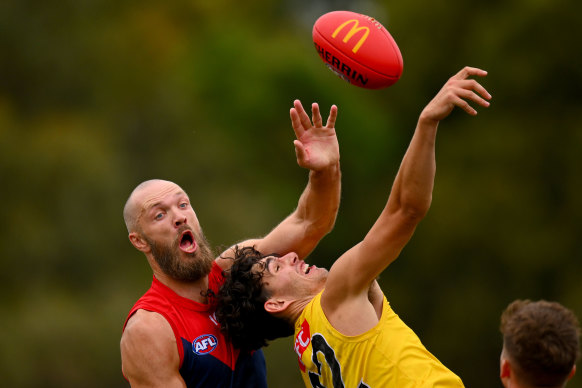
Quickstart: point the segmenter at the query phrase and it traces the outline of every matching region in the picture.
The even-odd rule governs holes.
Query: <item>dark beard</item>
[[[157,243],[144,236],[144,239],[149,243],[155,260],[165,274],[176,280],[190,282],[199,280],[210,273],[214,259],[214,256],[204,235],[202,233],[195,236],[198,247],[194,253],[189,254],[181,251],[179,247],[180,241],[179,236],[171,246]]]

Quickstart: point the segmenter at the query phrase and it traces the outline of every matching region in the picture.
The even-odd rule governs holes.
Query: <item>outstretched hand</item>
[[[477,111],[467,101],[471,101],[483,107],[487,107],[491,104],[488,102],[492,97],[483,86],[473,79],[469,79],[470,76],[478,76],[482,77],[487,75],[486,71],[477,68],[469,67],[465,67],[447,81],[447,82],[437,94],[424,109],[421,114],[420,118],[437,122],[445,118],[451,113],[456,105],[471,115],[476,115]]]
[[[294,142],[298,166],[317,171],[336,165],[339,161],[339,146],[335,130],[335,124],[337,116],[337,106],[333,105],[330,110],[326,125],[323,126],[321,114],[317,103],[312,103],[312,115],[311,120],[299,100],[294,100],[294,107],[290,109],[290,115],[293,128],[297,139]]]

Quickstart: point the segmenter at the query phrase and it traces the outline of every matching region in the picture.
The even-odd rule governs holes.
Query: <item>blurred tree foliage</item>
[[[483,83],[493,96],[493,105],[474,118],[457,111],[440,126],[437,156],[438,171],[432,209],[399,259],[379,279],[394,308],[419,335],[428,348],[471,387],[498,386],[498,360],[500,349],[499,314],[513,298],[558,300],[582,316],[581,190],[582,96],[581,5],[573,0],[372,1],[254,0],[244,2],[189,0],[154,1],[64,0],[57,2],[5,0],[0,3],[0,173],[3,206],[0,239],[1,266],[0,375],[6,387],[127,387],[120,371],[119,340],[126,312],[149,285],[151,274],[143,257],[128,243],[121,215],[122,206],[134,186],[145,179],[158,177],[177,181],[190,195],[209,240],[217,247],[265,233],[292,210],[306,182],[306,172],[296,167],[288,111],[294,98],[319,102],[325,112],[333,102],[339,106],[338,132],[342,154],[343,186],[342,205],[335,230],[321,242],[310,260],[328,266],[341,253],[363,237],[382,208],[420,111],[450,76],[466,64],[490,71]],[[339,80],[321,63],[311,44],[311,25],[323,12],[344,8],[374,16],[386,26],[399,44],[406,64],[402,79],[393,87],[379,91],[360,90]],[[266,348],[271,386],[301,386],[289,338]],[[576,376],[568,386],[582,388],[582,378]]]

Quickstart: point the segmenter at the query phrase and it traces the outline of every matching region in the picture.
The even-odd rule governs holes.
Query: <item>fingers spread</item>
[[[335,128],[335,121],[336,123],[338,109],[336,105],[332,105],[331,109],[330,110],[330,114],[329,114],[327,122],[326,127],[331,128]]]
[[[291,108],[290,111],[290,116],[293,129],[297,138],[301,138],[301,137],[305,131],[301,123],[298,112],[295,108]]]
[[[300,101],[299,100],[295,100],[294,102],[294,106],[298,114],[299,118],[299,119],[305,130],[311,128],[311,123],[310,119],[308,115],[304,109]]]
[[[312,106],[312,120],[314,127],[322,127],[322,118],[320,112],[319,107],[317,103],[313,103]]]

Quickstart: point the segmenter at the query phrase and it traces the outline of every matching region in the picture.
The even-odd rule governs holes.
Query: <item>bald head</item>
[[[126,226],[129,233],[140,230],[139,223],[139,218],[143,211],[143,202],[144,194],[157,187],[171,186],[176,187],[180,187],[172,182],[159,179],[151,179],[153,180],[148,180],[141,183],[133,190],[125,204],[123,212],[123,215]]]

